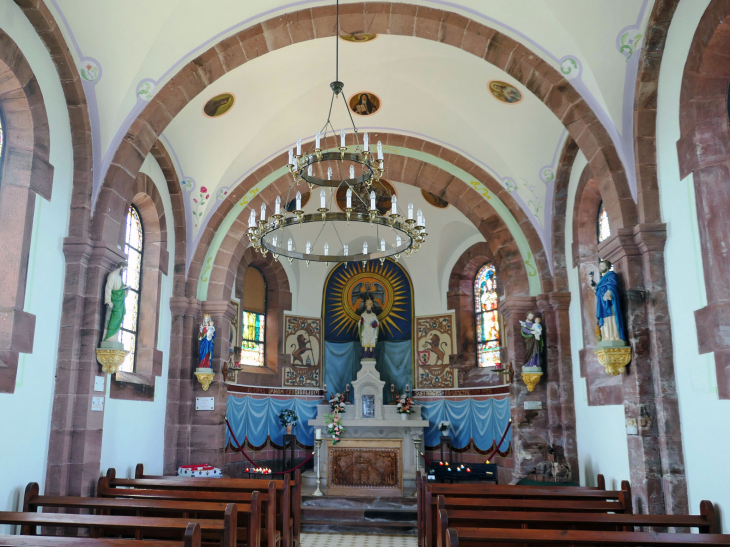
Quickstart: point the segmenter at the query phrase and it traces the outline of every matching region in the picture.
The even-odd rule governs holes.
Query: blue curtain
[[[308,420],[316,418],[317,412],[316,406],[322,401],[312,400],[288,399],[282,400],[269,397],[261,399],[227,396],[227,418],[236,437],[242,445],[247,436],[251,445],[260,446],[264,444],[269,436],[275,444],[282,445],[285,429],[279,421],[279,414],[284,409],[292,409],[296,412],[299,419],[293,431],[297,436],[297,441],[304,445],[309,446],[314,446],[314,436],[313,427],[308,425]],[[231,436],[226,427],[226,445]]]
[[[441,399],[436,401],[418,402],[422,407],[422,416],[430,422],[425,434],[425,446],[438,446],[440,433],[437,426],[440,421],[447,421],[451,423],[451,435],[454,448],[461,449],[467,446],[472,438],[477,449],[485,451],[491,448],[493,444],[499,441],[510,419],[510,398],[500,399],[491,398],[484,400],[474,400],[470,399],[458,400]],[[512,434],[511,428],[498,450],[505,452],[511,441]]]
[[[362,353],[362,349],[359,341],[346,342],[340,343],[325,341],[325,383],[327,387],[327,400],[332,393],[344,393],[347,383],[351,384],[356,377],[357,372],[360,367],[360,361]]]

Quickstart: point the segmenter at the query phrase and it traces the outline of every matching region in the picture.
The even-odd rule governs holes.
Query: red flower
[[[209,199],[209,194],[205,196],[205,199]]]
[[[375,321],[373,321],[371,325],[372,328],[376,328],[378,327],[378,323]]]
[[[202,194],[207,192],[207,189],[204,185],[203,188],[202,186],[200,190]]]
[[[193,201],[196,203],[198,203],[197,199],[194,198]]]

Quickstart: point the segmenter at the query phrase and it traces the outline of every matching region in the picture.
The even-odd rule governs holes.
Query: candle
[[[364,149],[367,150],[368,150],[369,146],[369,137],[368,133],[365,133],[364,136]]]
[[[392,203],[392,205],[391,214],[396,215],[397,213],[397,199],[396,195],[393,195],[391,199]]]
[[[324,189],[321,189],[320,194],[320,198],[321,208],[326,208],[326,193]]]
[[[419,208],[417,211],[417,225],[422,225],[422,210]]]
[[[355,177],[355,170],[353,165],[350,165],[349,171],[349,175],[351,179],[354,179]]]
[[[324,255],[327,256],[328,256],[329,252],[329,247],[327,242],[325,242],[324,247]]]
[[[320,145],[321,133],[318,131],[316,134],[316,149],[320,149],[321,148]]]
[[[315,439],[318,440],[322,440],[322,430],[318,428],[319,429],[315,429]]]
[[[295,149],[291,148],[289,150],[289,165],[294,165],[294,150]]]
[[[370,193],[370,208],[371,210],[375,210],[376,209],[375,202],[376,198],[374,190],[373,189]]]
[[[346,391],[349,392],[350,390],[350,384],[348,384],[350,383],[346,384]]]
[[[346,194],[346,207],[348,208],[352,208],[352,190],[349,188],[348,187]]]
[[[277,240],[278,242],[278,240],[277,236],[273,236],[272,240],[273,244],[274,247],[278,247]]]
[[[313,173],[313,166],[310,164],[308,167],[307,175],[311,177]]]
[[[275,201],[275,214],[278,215],[280,214],[281,201],[281,197],[279,196],[278,195]]]
[[[422,223],[421,225],[424,229],[426,225],[425,216],[426,215],[422,215]]]
[[[398,234],[396,237],[396,247],[400,247],[402,243],[402,240],[400,236]]]
[[[348,256],[349,248],[348,244],[344,244],[343,247],[344,256]]]
[[[251,209],[251,213],[249,219],[249,227],[255,227],[255,211]]]
[[[408,220],[413,220],[413,204],[411,203],[409,203],[407,209],[408,212],[407,215]]]
[[[265,220],[266,212],[266,206],[267,205],[263,204],[261,206],[261,219],[262,221]]]
[[[381,252],[385,252],[386,248],[386,244],[384,239],[382,237],[380,243],[380,248]]]
[[[301,150],[302,144],[301,138],[297,139],[297,156],[301,156],[302,152]]]
[[[363,254],[368,254],[368,247],[367,242],[364,242],[363,245]]]
[[[311,252],[311,242],[309,241],[307,241],[306,246],[306,254],[310,254]]]
[[[287,247],[289,252],[291,252],[293,247],[292,239],[290,237],[288,240],[288,245]]]
[[[378,141],[377,146],[377,158],[378,160],[382,160],[384,159],[382,145],[381,141]]]
[[[298,191],[296,195],[296,210],[301,210],[301,193]]]
[[[341,148],[347,147],[346,146],[345,130],[343,129],[342,128],[340,136],[341,138]]]
[[[328,180],[331,180],[332,178],[332,168],[330,167],[328,167],[327,176],[328,174]]]

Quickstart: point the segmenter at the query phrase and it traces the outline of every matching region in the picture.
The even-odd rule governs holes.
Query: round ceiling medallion
[[[444,209],[449,206],[449,202],[440,197],[423,189],[421,191],[422,195],[427,202],[434,207]]]
[[[381,105],[381,101],[379,97],[373,93],[364,91],[362,91],[351,96],[348,101],[348,104],[352,112],[357,115],[364,116],[368,116],[373,114],[379,110]]]
[[[203,112],[206,117],[212,118],[219,117],[229,112],[235,102],[235,96],[231,93],[224,93],[215,96],[206,102],[203,108]]]
[[[370,41],[375,40],[378,36],[378,34],[373,33],[357,32],[352,33],[342,34],[339,36],[342,40],[355,43],[361,43]]]
[[[353,193],[359,194],[360,198],[353,196],[352,201],[352,205],[355,212],[368,213],[370,201],[370,190],[375,191],[376,197],[376,208],[380,215],[387,214],[391,209],[392,205],[391,196],[397,195],[392,185],[383,178],[378,181],[374,182],[370,188],[363,184],[351,186]],[[336,201],[340,210],[344,212],[346,207],[346,193],[348,189],[344,184],[338,188],[336,195]]]
[[[502,81],[493,80],[488,83],[488,88],[492,96],[501,102],[508,104],[516,104],[522,101],[523,97],[522,93],[512,85]]]

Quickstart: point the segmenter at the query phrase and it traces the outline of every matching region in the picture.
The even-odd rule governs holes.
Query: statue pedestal
[[[614,376],[622,374],[626,366],[631,360],[631,347],[625,341],[619,340],[614,340],[610,341],[604,341],[598,342],[594,351],[600,364],[604,367],[607,374]]]
[[[98,348],[96,350],[97,361],[102,365],[102,371],[106,373],[114,374],[118,372],[118,368],[129,353],[124,347],[122,343],[115,341],[108,340],[100,343]]]
[[[529,392],[533,391],[540,380],[543,374],[542,367],[532,367],[522,366],[522,378],[527,387]]]
[[[421,418],[421,405],[413,405],[414,412],[404,419],[396,411],[396,405],[383,405],[382,389],[385,384],[375,367],[376,361],[372,359],[363,359],[356,380],[352,383],[354,391],[353,405],[347,405],[346,412],[342,415],[341,422],[345,429],[342,439],[337,445],[332,445],[332,438],[326,438],[326,448],[320,461],[320,472],[328,486],[327,495],[373,496],[403,496],[403,483],[410,487],[414,482],[416,471],[416,454],[414,440],[423,441],[423,428],[428,427],[429,422]],[[324,415],[330,412],[330,405],[324,404],[317,407],[317,418],[308,420],[310,426],[323,429],[327,437]]]

